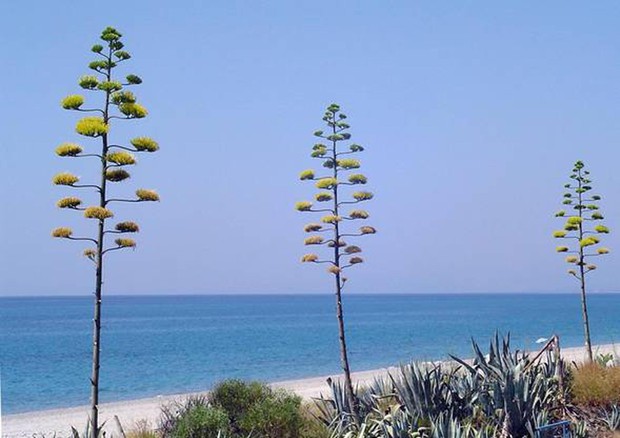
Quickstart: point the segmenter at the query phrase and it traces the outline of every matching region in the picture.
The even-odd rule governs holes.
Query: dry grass
[[[608,367],[604,367],[598,364],[592,363],[583,365],[574,369],[572,375],[572,391],[573,399],[577,404],[596,407],[605,407],[614,404],[620,403],[620,366]]]
[[[150,423],[146,420],[142,420],[136,422],[130,429],[126,431],[126,438],[159,438],[159,436]]]

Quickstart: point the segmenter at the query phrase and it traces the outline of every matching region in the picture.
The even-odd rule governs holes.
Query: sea
[[[148,296],[106,296],[103,301],[101,388],[101,402],[107,402],[207,390],[216,382],[229,378],[253,379],[268,382],[336,374],[340,371],[338,338],[334,295]],[[449,354],[471,358],[471,338],[486,346],[497,331],[503,335],[510,333],[515,348],[535,349],[540,346],[536,341],[558,333],[564,348],[584,345],[579,294],[375,294],[371,295],[347,295],[343,298],[351,366],[355,372],[395,365],[413,360],[437,360],[447,358]],[[92,298],[85,297],[66,297],[0,298],[0,367],[3,413],[8,414],[88,404],[91,356]],[[620,294],[591,294],[589,298],[592,339],[595,344],[620,343]]]

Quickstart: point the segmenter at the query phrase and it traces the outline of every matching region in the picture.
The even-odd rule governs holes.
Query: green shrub
[[[315,403],[306,403],[301,406],[301,411],[303,419],[303,423],[300,436],[304,438],[331,438],[332,434],[329,428],[318,418],[320,414]]]
[[[185,412],[178,420],[172,432],[173,438],[217,438],[219,433],[226,433],[229,428],[229,422],[228,415],[221,409],[205,405],[196,405]]]
[[[213,388],[209,395],[209,400],[210,404],[221,409],[227,413],[232,423],[236,424],[238,420],[256,404],[270,397],[271,393],[271,389],[267,386],[259,382],[246,382],[236,379],[230,379],[220,383]]]
[[[304,414],[301,408],[301,398],[283,390],[274,390],[265,384],[257,382],[244,382],[240,380],[227,380],[215,386],[208,397],[190,397],[182,403],[177,403],[163,407],[159,425],[159,430],[163,438],[248,438],[302,438],[322,438],[319,432],[315,433],[316,428]],[[307,435],[302,435],[302,431],[308,431]]]
[[[571,392],[575,403],[592,407],[608,407],[614,404],[620,403],[620,366],[608,367],[603,367],[595,363],[590,363],[576,368],[572,371]]]
[[[300,405],[301,399],[282,390],[277,391],[273,391],[270,396],[252,405],[246,413],[240,418],[239,422],[240,430],[247,434],[251,433],[259,437],[278,438],[295,438],[300,436],[300,432],[304,420],[300,411]]]
[[[184,400],[171,403],[162,407],[161,414],[158,424],[158,430],[162,438],[214,438],[218,437],[218,433],[221,429],[222,434],[226,434],[230,431],[230,426],[227,413],[221,409],[210,406],[208,399],[202,396],[191,396]]]
[[[217,385],[211,392],[209,396],[209,401],[211,405],[227,413],[233,437],[244,438],[249,435],[258,438],[296,438],[301,436],[301,430],[304,424],[304,418],[301,411],[301,398],[283,390],[274,390],[265,384],[258,382],[246,382],[234,379],[225,381]]]

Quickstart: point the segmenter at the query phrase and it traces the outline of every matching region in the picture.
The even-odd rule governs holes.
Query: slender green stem
[[[586,284],[585,275],[588,271],[584,269],[585,262],[584,246],[580,245],[585,233],[583,227],[583,210],[579,207],[578,214],[581,219],[579,223],[579,266],[580,274],[581,298],[583,322],[584,326],[585,345],[589,361],[593,362],[593,355],[591,343],[589,319],[586,294]],[[578,205],[582,206],[582,173],[581,169],[578,169]]]
[[[338,270],[335,275],[336,289],[336,306],[339,331],[339,336],[341,355],[341,361],[345,379],[345,392],[354,417],[357,422],[357,404],[353,388],[347,349],[345,331],[342,300],[342,292],[343,282],[341,278],[340,267],[340,246],[336,244],[334,247],[334,264]],[[333,138],[332,143],[333,177],[337,182],[338,176],[338,167],[336,163],[337,153],[337,141]],[[333,208],[335,217],[339,215],[338,186],[336,183],[333,188]],[[334,225],[334,242],[340,242],[340,237],[339,222],[336,221]],[[332,132],[336,135],[336,128],[335,124],[336,118],[336,113],[332,112]]]
[[[100,344],[101,338],[101,311],[102,295],[103,273],[103,265],[105,226],[105,219],[100,219],[98,226],[97,250],[96,267],[96,281],[94,299],[93,340],[91,383],[91,410],[90,419],[91,425],[90,430],[91,438],[97,438],[99,434],[99,423],[98,419],[99,395],[100,355],[101,348]],[[101,136],[102,142],[102,150],[100,158],[101,164],[100,203],[100,207],[105,208],[107,203],[106,198],[106,186],[107,182],[106,175],[107,164],[105,158],[108,152],[108,134],[106,133]],[[110,92],[106,91],[103,115],[104,123],[108,125],[109,119]],[[111,80],[111,67],[112,49],[108,43],[108,54],[105,59],[109,60],[105,74],[107,82]]]

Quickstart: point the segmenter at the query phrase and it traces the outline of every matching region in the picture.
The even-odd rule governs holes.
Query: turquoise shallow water
[[[229,377],[274,381],[336,373],[339,369],[337,336],[333,297],[329,295],[248,296],[195,296],[105,297],[102,349],[102,402],[208,389],[214,382]],[[346,295],[344,305],[353,370],[371,369],[413,359],[440,359],[451,353],[470,356],[469,339],[471,335],[486,343],[496,329],[511,333],[516,345],[532,348],[536,339],[558,332],[565,347],[583,345],[578,295],[489,295]],[[88,402],[90,357],[91,301],[89,297],[0,298],[0,362],[2,374],[3,413],[11,413],[84,404]],[[590,301],[593,339],[595,343],[620,343],[620,294],[591,295]]]

